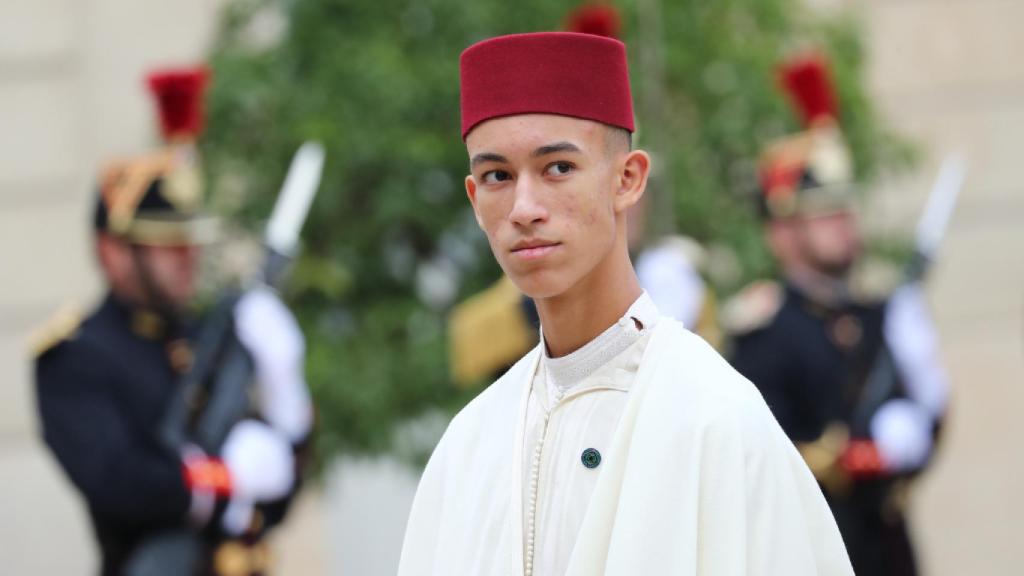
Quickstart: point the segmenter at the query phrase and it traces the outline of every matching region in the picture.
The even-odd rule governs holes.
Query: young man
[[[37,342],[36,377],[38,404],[44,439],[87,504],[102,558],[100,574],[263,575],[269,567],[264,534],[280,521],[297,486],[295,452],[304,444],[312,426],[312,408],[303,373],[304,342],[296,321],[281,301],[267,289],[254,289],[243,296],[234,310],[235,332],[255,363],[256,383],[252,417],[234,424],[219,454],[204,454],[192,446],[166,446],[160,435],[161,424],[193,359],[187,312],[195,291],[199,246],[209,235],[209,221],[199,213],[200,191],[194,164],[192,139],[199,132],[201,92],[206,72],[185,70],[154,76],[152,81],[161,100],[167,149],[110,165],[101,179],[94,217],[96,255],[109,292],[95,311],[83,320],[70,316],[58,318]],[[189,531],[200,536],[201,546],[195,561],[176,553],[160,552],[160,544]]]
[[[576,33],[542,33],[499,37],[476,44],[463,53],[461,63],[462,128],[472,172],[465,181],[469,201],[501,267],[518,288],[535,300],[542,326],[541,343],[455,417],[427,465],[409,519],[399,571],[400,575],[562,575],[851,574],[849,564],[834,522],[814,479],[754,388],[708,346],[674,320],[661,317],[639,285],[628,256],[625,213],[643,194],[651,165],[648,153],[630,149],[633,116],[624,44],[612,39]]]

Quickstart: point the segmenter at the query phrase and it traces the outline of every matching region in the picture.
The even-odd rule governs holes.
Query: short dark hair
[[[627,152],[632,151],[633,147],[632,142],[632,133],[627,129],[616,126],[606,125],[607,129],[606,141],[609,152],[618,147],[624,147]]]

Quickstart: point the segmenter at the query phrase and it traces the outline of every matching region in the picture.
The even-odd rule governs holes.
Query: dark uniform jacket
[[[184,479],[180,454],[163,446],[156,434],[176,389],[180,373],[172,367],[172,358],[184,342],[154,315],[130,309],[109,295],[98,309],[74,331],[41,353],[36,360],[37,399],[45,441],[86,501],[102,556],[102,575],[120,574],[126,562],[142,542],[155,535],[187,527],[191,496]],[[224,539],[210,527],[203,535],[211,545]],[[277,507],[274,520],[283,515],[283,509]],[[225,502],[219,502],[216,509],[222,513]],[[208,525],[220,525],[217,516]]]
[[[889,353],[884,337],[885,303],[849,303],[829,308],[813,302],[794,286],[786,285],[780,308],[772,319],[760,327],[735,337],[732,361],[735,367],[759,388],[780,424],[795,443],[813,442],[819,439],[829,424],[840,423],[849,427],[851,438],[869,439],[869,418],[855,418],[869,373],[880,355]],[[856,573],[871,576],[916,574],[913,553],[904,522],[899,495],[906,476],[889,476],[854,482],[848,489],[837,494],[824,490],[847,546]],[[888,398],[905,397],[904,387],[898,376]]]

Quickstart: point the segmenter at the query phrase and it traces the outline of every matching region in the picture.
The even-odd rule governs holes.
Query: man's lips
[[[544,257],[552,252],[559,247],[561,243],[552,241],[542,240],[527,240],[516,243],[510,252],[515,256],[527,260],[532,260]]]

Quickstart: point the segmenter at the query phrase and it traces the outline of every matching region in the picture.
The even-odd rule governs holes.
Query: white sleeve
[[[310,432],[313,422],[312,400],[304,377],[305,341],[298,323],[289,309],[270,288],[259,287],[250,290],[241,297],[234,310],[235,330],[239,340],[251,354],[255,365],[261,414],[267,422],[282,432],[294,443],[302,441]]]
[[[933,425],[945,411],[948,394],[948,382],[939,360],[935,331],[931,323],[920,284],[910,284],[900,288],[892,297],[886,309],[884,332],[886,343],[891,351],[899,374],[907,389],[908,399],[894,399],[887,402],[873,415],[870,425],[871,434],[887,466],[894,471],[901,472],[914,469],[924,465],[933,447]]]
[[[915,283],[906,285],[897,290],[887,305],[884,329],[885,340],[891,351],[901,378],[906,385],[909,398],[924,408],[935,420],[944,414],[948,400],[949,386],[946,374],[940,362],[936,334],[929,315],[921,286]]]
[[[661,313],[679,320],[689,329],[693,329],[699,319],[705,295],[705,284],[693,264],[680,250],[662,246],[644,251],[638,258],[636,269],[641,286],[650,296]]]

